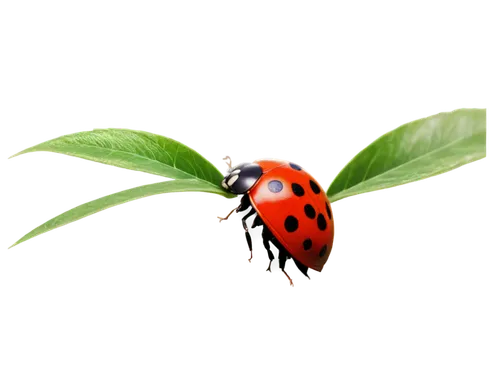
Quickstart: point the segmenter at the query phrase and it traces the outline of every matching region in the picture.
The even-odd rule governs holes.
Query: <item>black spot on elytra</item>
[[[275,193],[279,193],[283,188],[283,184],[279,181],[277,180],[273,180],[268,183],[268,188],[271,192]]]
[[[297,219],[294,216],[290,215],[285,219],[284,225],[287,232],[293,232],[297,230],[299,223]]]
[[[315,194],[319,194],[321,190],[320,189],[318,185],[312,180],[310,180],[310,186],[312,190]]]
[[[303,246],[304,250],[308,251],[309,250],[311,249],[312,245],[312,240],[308,238],[309,239],[304,240],[303,242]]]
[[[290,163],[290,167],[295,170],[299,170],[298,171],[302,170],[302,169],[299,165],[292,163]]]
[[[319,214],[317,218],[317,224],[319,229],[323,231],[324,230],[326,229],[327,225],[326,220],[323,214]]]
[[[307,217],[311,219],[314,219],[316,217],[316,213],[314,208],[310,204],[306,204],[304,207],[304,211]]]
[[[296,183],[292,183],[292,190],[295,195],[299,197],[302,197],[305,193],[305,192],[301,185],[300,185]]]
[[[324,245],[321,249],[319,255],[321,257],[323,257],[326,253],[327,249],[327,245]]]
[[[331,211],[330,207],[330,204],[327,202],[325,203],[326,207],[326,211],[329,218],[330,220],[332,217]]]

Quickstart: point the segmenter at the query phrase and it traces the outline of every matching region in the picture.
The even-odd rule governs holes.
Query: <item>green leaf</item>
[[[205,192],[223,195],[224,193],[219,189],[208,183],[193,179],[191,180],[186,179],[184,180],[173,180],[141,186],[126,190],[97,199],[86,203],[72,209],[50,220],[31,231],[16,242],[11,247],[44,233],[88,216],[108,208],[137,199],[159,194],[175,192]]]
[[[382,136],[354,157],[344,168],[335,179],[329,188],[327,194],[331,202],[350,196],[404,184],[436,175],[482,158],[486,156],[486,109],[460,109],[452,112],[442,113],[406,124]]]
[[[150,133],[125,129],[96,129],[96,130],[70,134],[40,144],[20,152],[14,156],[36,151],[49,151],[64,154],[132,170],[140,171],[175,179],[197,179],[205,181],[219,188],[227,197],[232,196],[224,191],[220,185],[223,178],[222,174],[208,161],[195,151],[175,140]]]

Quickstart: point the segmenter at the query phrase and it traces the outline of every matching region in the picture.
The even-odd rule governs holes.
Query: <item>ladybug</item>
[[[242,219],[243,226],[246,238],[251,255],[249,261],[252,259],[252,242],[246,221],[251,215],[256,215],[251,227],[263,226],[262,232],[263,244],[267,251],[270,262],[267,271],[271,271],[271,263],[275,259],[270,247],[271,242],[279,251],[278,259],[280,268],[293,286],[293,282],[285,270],[285,262],[291,258],[302,273],[309,278],[307,274],[309,268],[321,271],[329,256],[332,248],[334,233],[334,225],[330,203],[324,191],[314,178],[298,165],[287,161],[277,160],[258,160],[252,163],[242,163],[233,168],[228,161],[229,171],[221,183],[222,187],[229,192],[243,196],[239,206],[232,210],[225,218],[217,217],[221,220],[227,220],[234,211],[239,212],[249,210]]]

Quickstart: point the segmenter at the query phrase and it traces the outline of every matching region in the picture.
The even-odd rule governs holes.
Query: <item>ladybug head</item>
[[[244,194],[255,184],[262,174],[262,168],[258,164],[252,163],[243,163],[230,169],[228,174],[226,175],[221,184],[223,188],[235,194]]]

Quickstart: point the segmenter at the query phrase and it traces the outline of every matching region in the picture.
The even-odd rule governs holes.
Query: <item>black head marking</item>
[[[282,191],[283,187],[283,185],[281,181],[275,180],[273,180],[268,183],[268,188],[271,192],[276,193],[278,193]]]
[[[316,212],[313,206],[309,204],[306,204],[304,207],[304,211],[307,217],[311,219],[314,219],[316,216]]]
[[[319,253],[319,256],[322,257],[326,254],[327,249],[327,245],[324,245],[321,249]]]
[[[326,207],[326,211],[329,218],[330,220],[332,217],[332,216],[329,202],[327,202],[325,203]]]
[[[312,248],[312,240],[308,238],[307,239],[303,241],[303,246],[304,250],[308,251],[309,250]]]
[[[298,219],[291,215],[289,215],[285,220],[284,225],[287,232],[293,232],[297,230],[299,225]]]
[[[305,192],[301,185],[300,185],[296,183],[292,183],[292,190],[295,195],[299,197],[302,197],[305,193]]]
[[[315,194],[319,194],[321,190],[320,189],[318,185],[312,180],[310,180],[310,186],[312,190]]]
[[[317,222],[318,228],[322,231],[324,231],[326,229],[327,225],[326,220],[323,214],[320,213],[317,218]]]
[[[231,169],[229,173],[223,180],[221,184],[223,188],[233,193],[238,194],[243,194],[247,192],[257,181],[261,177],[262,173],[262,168],[258,164],[252,163],[243,163]]]

